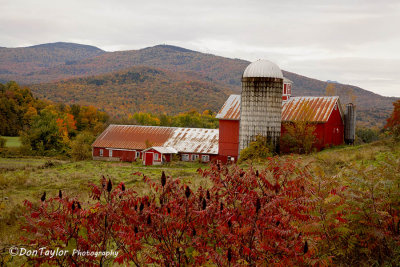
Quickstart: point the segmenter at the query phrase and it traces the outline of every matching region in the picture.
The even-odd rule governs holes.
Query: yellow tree
[[[291,152],[302,154],[304,153],[308,154],[308,153],[312,152],[312,148],[316,141],[316,137],[315,133],[316,127],[313,123],[310,122],[313,115],[313,110],[305,103],[299,111],[299,115],[297,120],[289,122],[284,123],[284,128],[286,129],[286,133],[282,137],[281,143],[283,147],[288,147]]]
[[[328,96],[333,96],[337,95],[337,90],[336,92],[335,84],[331,83],[328,83],[325,89],[326,93],[324,93]]]

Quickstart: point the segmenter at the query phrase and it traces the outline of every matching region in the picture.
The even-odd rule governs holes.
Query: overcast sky
[[[199,0],[195,1],[185,0],[113,0],[0,0],[0,46],[9,47],[16,47],[61,41],[93,45],[108,51],[138,49],[159,44],[169,44],[218,55],[249,60],[268,59],[277,63],[282,69],[321,80],[334,80],[342,83],[356,85],[382,95],[400,97],[400,0],[243,0],[239,1]]]

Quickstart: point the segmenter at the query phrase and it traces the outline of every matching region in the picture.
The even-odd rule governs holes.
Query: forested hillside
[[[33,83],[37,80],[36,75],[47,75],[47,69],[60,65],[68,66],[81,60],[102,54],[105,51],[93,46],[70,43],[57,42],[59,43],[53,43],[37,45],[29,47],[10,48],[0,47],[0,82],[6,82],[13,80],[26,83],[27,84]]]
[[[103,108],[108,114],[118,117],[123,118],[132,113],[142,111],[157,113],[162,113],[175,114],[193,109],[200,111],[209,109],[214,111],[218,110],[227,97],[232,91],[228,88],[216,83],[208,82],[203,81],[200,76],[194,73],[174,72],[148,67],[134,67],[127,70],[117,72],[110,74],[71,79],[58,82],[31,86],[35,93],[41,97],[69,104],[77,103],[85,105],[96,105]]]
[[[118,114],[123,108],[127,111],[176,112],[190,109],[188,105],[200,110],[207,108],[217,111],[223,103],[226,95],[232,92],[240,93],[241,75],[249,62],[244,60],[227,58],[198,52],[170,45],[159,45],[137,50],[106,52],[94,47],[74,44],[58,43],[25,48],[0,48],[0,81],[14,80],[26,84],[47,83],[43,86],[35,86],[33,92],[53,100],[70,102],[81,101],[93,102],[113,114]],[[342,105],[353,100],[357,104],[358,114],[357,120],[363,125],[382,127],[392,108],[392,104],[397,98],[384,97],[358,87],[336,83],[330,93],[341,96]],[[117,89],[114,82],[108,82],[94,89],[97,85],[80,79],[76,79],[54,84],[52,82],[73,78],[107,74],[112,76],[111,72],[122,71],[135,66],[145,66],[158,69],[168,81],[164,89],[164,83],[155,83],[160,77],[156,74],[146,74],[150,76],[157,75],[150,79],[135,84],[141,87],[140,95],[136,95],[129,99],[129,93],[137,92],[131,81],[127,80],[128,84],[118,83]],[[314,96],[325,95],[328,83],[285,71],[283,75],[293,81],[293,94],[297,96]],[[184,102],[184,106],[176,107],[174,98],[170,104],[164,102],[169,98],[159,99],[159,92],[164,91],[171,92],[171,86],[175,86],[174,94],[189,96],[189,92],[182,84],[182,72],[189,72],[196,77],[186,80],[195,80],[201,84],[195,87],[201,91],[205,83],[208,89],[191,96],[190,103]],[[210,98],[203,95],[210,93],[211,88],[220,88],[223,93],[215,96],[214,102],[210,103]],[[95,94],[78,96],[71,92],[95,92]],[[125,100],[119,99],[125,90],[129,91],[128,96]],[[125,108],[120,105],[134,105]],[[68,92],[56,92],[60,89]],[[96,78],[102,80],[104,77]]]

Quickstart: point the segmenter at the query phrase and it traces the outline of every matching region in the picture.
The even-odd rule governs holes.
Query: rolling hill
[[[25,63],[31,66],[30,72],[24,69],[11,66],[22,66],[5,52],[0,52],[0,62],[6,62],[2,59],[7,57],[9,64],[0,63],[0,81],[15,80],[24,84],[43,84],[39,86],[34,86],[33,91],[54,100],[71,102],[79,99],[67,98],[59,98],[55,92],[59,88],[66,88],[67,84],[78,86],[81,80],[66,81],[66,79],[79,77],[96,76],[126,70],[134,66],[145,66],[162,71],[165,75],[176,74],[181,77],[183,73],[191,73],[189,80],[195,80],[222,90],[226,96],[229,92],[240,93],[241,74],[249,62],[244,60],[227,58],[198,52],[179,47],[167,45],[159,45],[137,50],[106,52],[94,47],[73,44],[57,43],[25,48],[14,48],[21,50],[23,55],[29,55],[30,51],[35,51],[33,59],[29,62],[29,57],[25,56]],[[355,86],[339,84],[335,83],[335,93],[341,97],[342,103],[347,103],[354,98],[358,108],[358,122],[364,125],[381,127],[392,110],[392,103],[397,99],[379,95]],[[284,76],[294,81],[293,94],[297,96],[325,95],[325,88],[329,83],[284,71]],[[99,90],[99,94],[105,94],[111,97],[113,93],[106,90],[118,90],[113,86],[108,86],[103,85],[105,89]],[[211,106],[206,103],[194,103],[202,100],[193,96],[192,105],[197,107],[202,106]],[[162,105],[169,108],[164,111],[173,113],[183,109],[168,105]],[[56,53],[52,54],[53,49],[61,54],[65,51],[69,55],[56,60]],[[109,111],[110,103],[96,102],[99,107]],[[214,111],[226,100],[222,98],[216,101],[220,104],[211,105]],[[71,47],[76,47],[80,53],[76,52],[75,57],[71,56]],[[157,101],[158,94],[149,95],[149,101]],[[144,82],[142,86],[149,89],[149,92],[157,92]],[[153,111],[148,104],[140,106],[148,111]],[[50,63],[46,63],[48,53],[52,55]],[[6,51],[16,53],[12,48],[6,48]],[[46,95],[45,91],[50,88],[55,88]],[[124,86],[129,90],[135,87]],[[87,86],[84,81],[80,86]],[[82,96],[82,98],[89,98],[92,96]],[[59,85],[61,79],[63,86]],[[178,77],[177,83],[181,82]],[[197,89],[201,90],[203,85]],[[175,89],[180,90],[181,86]],[[5,49],[0,47],[0,51]],[[174,83],[171,79],[170,84]]]
[[[105,53],[103,50],[93,46],[70,43],[59,42],[57,43],[53,43],[37,45],[28,47],[10,48],[0,47],[0,81],[5,82],[11,80],[29,84],[37,80],[35,75],[45,74],[48,69],[60,65],[68,66],[81,60]]]
[[[194,109],[201,111],[208,109],[213,111],[218,110],[223,102],[232,91],[228,88],[216,83],[203,81],[202,77],[190,72],[175,72],[149,67],[133,67],[125,70],[101,75],[70,79],[57,82],[37,85],[32,85],[32,90],[34,90],[38,96],[60,102],[71,104],[78,103],[100,107],[115,117],[123,117],[135,112],[144,111],[155,113],[164,113],[174,114]]]

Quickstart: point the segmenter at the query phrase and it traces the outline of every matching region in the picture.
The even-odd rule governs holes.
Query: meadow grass
[[[21,142],[20,137],[16,137],[0,136],[6,139],[6,143],[5,146],[8,147],[19,147],[21,146]]]

